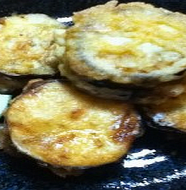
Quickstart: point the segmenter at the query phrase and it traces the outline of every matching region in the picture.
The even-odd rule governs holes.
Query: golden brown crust
[[[54,80],[42,84],[39,80],[39,84],[24,93],[15,99],[6,113],[6,119],[10,132],[11,138],[15,146],[22,152],[32,157],[53,165],[79,167],[84,166],[88,167],[101,165],[116,161],[124,155],[126,154],[136,136],[139,132],[140,119],[138,115],[130,104],[107,100],[99,99],[82,93],[73,88],[71,85]]]
[[[138,104],[142,104],[146,105],[147,104],[149,105],[154,104],[158,105],[163,103],[167,101],[169,101],[169,99],[177,97],[186,92],[186,77],[182,78],[183,79],[168,82],[159,84],[153,88],[149,88],[139,89],[133,92],[131,99],[134,103]]]
[[[86,92],[105,99],[112,99],[119,100],[130,101],[136,104],[145,104],[143,105],[150,104],[160,104],[166,101],[167,99],[178,96],[186,91],[186,77],[176,80],[163,83],[157,85],[152,87],[145,88],[137,87],[139,88],[134,88],[134,86],[124,85],[118,85],[115,83],[110,83],[110,81],[105,82],[103,81],[98,81],[103,83],[101,84],[103,85],[96,85],[97,81],[92,81],[85,77],[80,76],[78,75],[67,67],[67,65],[60,65],[59,67],[62,76],[66,76],[72,83],[73,85]]]
[[[186,115],[186,92],[184,92],[184,93],[177,97],[173,97],[166,100],[163,104],[157,105],[150,105],[144,108],[144,115],[146,116],[147,120],[151,126],[157,127],[160,129],[170,128],[180,131],[186,132],[186,125],[185,121]]]
[[[106,85],[101,86],[96,86],[96,85],[92,83],[93,82],[85,77],[82,77],[78,75],[74,72],[68,68],[64,65],[60,64],[62,65],[59,65],[59,69],[62,76],[66,76],[72,83],[75,86],[79,89],[95,96],[100,97],[105,99],[124,100],[130,100],[131,97],[133,93],[133,89],[129,88],[127,88],[124,86],[123,86],[119,88],[113,82],[113,87],[115,88],[110,88],[110,87]]]
[[[0,58],[0,71],[6,74],[13,75],[55,75],[57,71],[57,66],[61,62],[65,48],[64,46],[65,30],[64,26],[60,23],[54,19],[47,16],[43,14],[28,14],[26,15],[15,15],[7,17],[1,18],[0,27],[0,47],[1,51]]]
[[[43,14],[28,14],[26,15],[14,15],[9,17],[5,17],[0,19],[0,47],[1,51],[0,56],[0,93],[11,93],[22,89],[27,82],[31,79],[40,77],[45,78],[55,76],[58,72],[57,65],[62,62],[62,59],[65,48],[64,40],[65,36],[65,27],[54,19],[47,16]]]
[[[143,3],[137,3],[119,4],[117,7],[117,1],[112,1],[104,5],[101,5],[75,13],[73,18],[75,25],[68,29],[67,40],[67,49],[65,57],[66,64],[75,72],[79,75],[88,77],[94,80],[108,80],[123,84],[129,84],[147,86],[180,78],[182,76],[176,74],[182,71],[185,72],[186,60],[186,44],[182,42],[186,41],[186,16],[180,13],[174,13],[161,8],[156,8],[151,5]]]

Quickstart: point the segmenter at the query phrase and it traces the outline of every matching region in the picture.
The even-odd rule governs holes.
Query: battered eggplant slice
[[[106,99],[125,100],[130,100],[131,96],[132,98],[133,91],[130,87],[128,88],[121,86],[119,86],[114,83],[113,82],[112,86],[110,81],[104,81],[90,80],[84,77],[79,76],[74,72],[68,68],[66,64],[61,65],[60,63],[59,68],[61,75],[67,77],[72,83],[72,84],[80,89],[85,92],[93,95],[99,97]]]
[[[0,92],[12,91],[17,88],[23,87],[27,78],[34,78],[46,76],[50,77],[55,75],[58,71],[57,66],[58,68],[59,63],[62,63],[62,59],[65,49],[65,27],[58,21],[43,14],[29,14],[25,15],[15,15],[7,17],[0,18],[0,69]]]
[[[54,80],[33,83],[18,97],[12,102],[5,115],[7,125],[9,129],[11,139],[16,148],[23,153],[31,157],[57,168],[62,168],[66,169],[79,168],[93,167],[117,161],[126,154],[140,129],[140,118],[134,109],[130,104],[117,101],[105,100],[93,97],[83,93],[74,88],[68,83]]]
[[[167,82],[159,84],[153,87],[135,87],[130,85],[126,85],[124,86],[120,84],[112,83],[109,81],[104,81],[88,80],[87,78],[78,76],[77,74],[68,68],[65,64],[61,65],[60,64],[59,67],[62,76],[66,76],[73,84],[74,85],[80,89],[94,95],[98,97],[109,99],[114,99],[119,100],[130,101],[136,104],[160,104],[166,101],[167,99],[178,96],[186,91],[186,77],[180,79]]]
[[[167,100],[167,101],[162,104],[158,105],[150,105],[144,108],[143,107],[143,112],[145,119],[148,123],[150,126],[155,127],[159,129],[165,129],[183,131],[181,132],[186,132],[186,125],[185,121],[186,115],[186,92],[177,97],[168,99]]]
[[[162,8],[156,8],[149,4],[133,2],[135,3],[120,4],[116,1],[111,1],[103,5],[96,6],[74,14],[73,19],[75,25],[68,29],[67,38],[67,50],[65,56],[65,61],[69,68],[79,76],[88,78],[94,80],[109,80],[109,81],[125,85],[142,86],[152,86],[162,82],[166,82],[180,78],[184,75],[186,67],[186,16],[183,14],[166,10]]]
[[[168,82],[164,83],[158,85],[153,88],[147,88],[139,89],[134,91],[131,97],[131,100],[136,104],[142,104],[146,105],[147,104],[151,105],[155,104],[157,105],[167,102],[165,101],[169,101],[169,99],[177,97],[186,92],[186,77],[182,78],[183,79]]]

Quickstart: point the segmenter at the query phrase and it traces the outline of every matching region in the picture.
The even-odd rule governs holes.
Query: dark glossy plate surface
[[[128,190],[132,189],[137,190],[186,190],[186,154],[185,150],[186,142],[186,135],[174,134],[166,132],[162,132],[152,129],[147,128],[144,136],[138,139],[133,146],[129,155],[118,163],[88,170],[81,177],[71,177],[66,179],[62,179],[52,174],[47,170],[39,167],[32,161],[18,158],[13,158],[1,152],[0,153],[0,190],[81,190]],[[14,13],[44,13],[56,17],[63,17],[70,16],[74,10],[76,11],[98,4],[104,3],[108,0],[79,0],[75,1],[71,0],[0,0],[0,16],[5,16]],[[147,2],[170,9],[186,13],[186,1],[182,0],[163,0],[159,1],[147,0],[143,2]],[[0,99],[0,107],[3,100]],[[123,2],[130,2],[128,1],[120,1]]]

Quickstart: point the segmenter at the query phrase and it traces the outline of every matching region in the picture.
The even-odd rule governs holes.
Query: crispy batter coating
[[[73,85],[77,87],[81,90],[85,92],[93,95],[99,97],[106,99],[122,100],[127,101],[125,100],[130,100],[133,94],[133,90],[129,88],[128,89],[124,88],[119,88],[114,84],[113,83],[113,88],[110,88],[110,86],[107,86],[107,84],[100,86],[94,84],[94,82],[98,82],[97,81],[91,80],[87,80],[87,78],[79,76],[74,72],[68,68],[64,64],[62,65],[63,64],[59,65],[60,72],[62,76],[66,76],[72,83]]]
[[[153,88],[147,88],[139,89],[135,90],[131,96],[131,99],[134,103],[139,104],[154,104],[158,105],[163,103],[167,101],[169,101],[169,99],[177,97],[186,92],[186,77],[183,78],[179,80],[176,80],[164,83],[162,83],[158,85]]]
[[[147,118],[147,121],[149,121],[149,124],[154,127],[158,127],[160,129],[170,128],[185,132],[186,132],[186,125],[185,121],[186,115],[186,92],[185,92],[180,95],[180,96],[167,99],[163,104],[157,105],[150,105],[146,107],[143,109],[145,117]]]
[[[170,81],[181,77],[180,73],[185,71],[186,63],[186,16],[183,14],[166,10],[162,8],[156,8],[150,4],[140,3],[130,3],[117,5],[117,1],[112,1],[102,5],[97,6],[75,13],[73,17],[75,25],[68,29],[67,40],[67,51],[65,57],[66,64],[78,75],[87,77],[94,80],[109,80],[116,83],[138,85],[142,86],[155,85],[158,83]]]
[[[30,85],[24,92],[24,93],[14,100],[5,114],[7,125],[10,131],[11,138],[15,146],[22,152],[32,157],[49,164],[57,166],[86,167],[96,166],[117,161],[120,158],[127,153],[135,137],[139,132],[140,118],[134,109],[132,105],[116,101],[105,100],[96,98],[80,92],[73,88],[70,84],[53,80],[51,81],[37,82]]]
[[[26,15],[15,15],[8,17],[0,18],[0,72],[5,73],[11,75],[55,75],[57,71],[58,64],[62,62],[62,58],[65,50],[64,43],[65,33],[65,29],[63,25],[54,19],[46,15],[42,14],[30,14]]]
[[[147,87],[139,87],[135,88],[131,86],[116,85],[116,83],[112,83],[109,81],[105,81],[87,80],[87,78],[86,77],[82,77],[78,75],[67,67],[67,65],[61,64],[59,67],[62,76],[66,76],[73,84],[73,85],[86,92],[101,98],[121,100],[128,101],[130,101],[136,104],[140,104],[144,105],[151,104],[155,104],[157,105],[163,103],[170,98],[178,96],[186,91],[186,77],[180,79],[158,84],[158,85],[151,87],[145,88]],[[101,81],[101,86],[100,84]]]

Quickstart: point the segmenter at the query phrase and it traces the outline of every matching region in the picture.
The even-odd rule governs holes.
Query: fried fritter
[[[60,65],[59,68],[61,72],[62,76],[66,76],[73,84],[73,85],[86,92],[105,99],[114,99],[119,100],[130,101],[136,104],[145,104],[143,105],[150,104],[160,104],[166,101],[167,99],[178,96],[186,91],[186,77],[180,79],[167,82],[156,85],[157,86],[150,87],[144,88],[146,87],[135,87],[135,88],[129,85],[124,85],[126,86],[115,84],[117,83],[112,83],[109,81],[105,81],[87,80],[86,78],[78,76],[75,72],[74,72],[64,65]]]
[[[131,95],[131,99],[134,103],[139,104],[156,104],[158,105],[163,103],[167,101],[169,101],[169,99],[177,97],[186,92],[186,77],[182,78],[183,79],[168,82],[164,83],[158,85],[153,88],[148,88],[138,89],[132,93],[134,94]]]
[[[61,74],[61,75],[66,77],[71,81],[73,85],[86,92],[87,93],[106,99],[125,100],[130,100],[132,96],[133,92],[133,90],[129,88],[127,90],[126,87],[119,87],[113,83],[111,88],[110,82],[102,81],[91,80],[87,80],[86,78],[78,76],[78,75],[64,65],[60,64],[59,67]],[[101,82],[102,85],[100,85]],[[99,85],[98,83],[99,82]]]
[[[156,8],[149,4],[133,2],[135,3],[119,4],[117,6],[118,1],[111,1],[103,5],[96,6],[76,13],[73,15],[74,26],[68,29],[67,36],[67,50],[65,56],[65,61],[69,68],[78,76],[83,77],[88,80],[109,80],[109,81],[125,85],[144,86],[144,87],[156,85],[162,82],[170,81],[181,78],[185,72],[186,64],[186,16],[183,14],[166,10],[162,8]]]
[[[46,15],[42,14],[29,14],[25,15],[13,15],[8,17],[4,17],[0,19],[0,71],[0,83],[4,83],[4,89],[1,91],[6,91],[7,86],[7,91],[12,89],[12,85],[10,84],[15,78],[16,84],[14,88],[22,86],[22,79],[32,75],[32,78],[42,77],[44,75],[54,76],[58,71],[57,67],[59,63],[62,63],[62,59],[65,49],[65,27],[61,23],[54,19]],[[20,81],[18,77],[22,77]],[[9,80],[6,78],[10,78]]]
[[[173,97],[166,100],[163,104],[157,105],[149,105],[143,108],[143,113],[146,120],[150,126],[155,127],[159,129],[170,129],[186,132],[186,125],[185,121],[186,115],[186,92],[183,93],[177,97]]]
[[[70,84],[63,82],[62,83],[56,80],[49,81],[36,82],[32,84],[18,97],[12,102],[5,115],[8,128],[9,128],[11,140],[18,150],[36,159],[48,164],[59,167],[92,167],[115,162],[127,153],[132,143],[140,129],[140,118],[130,103],[124,103],[117,101],[104,100],[87,95],[73,88]]]

